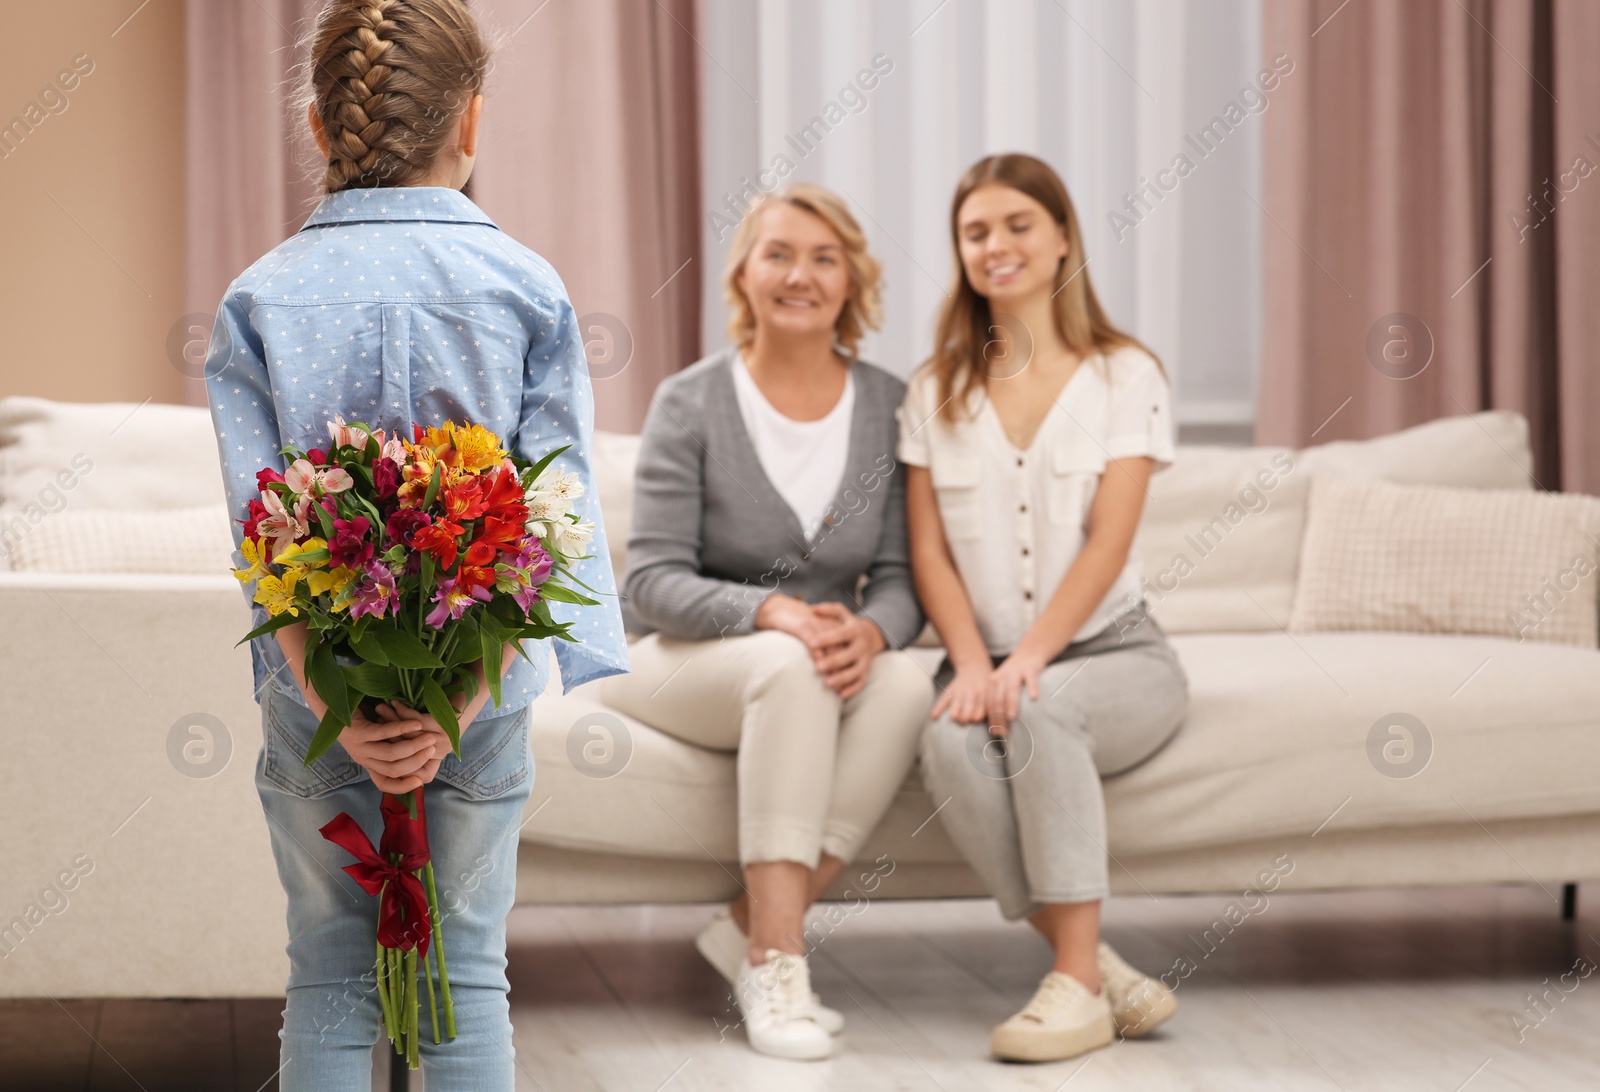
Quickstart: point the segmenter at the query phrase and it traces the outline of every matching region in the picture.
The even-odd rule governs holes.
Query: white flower
[[[594,524],[590,521],[575,522],[565,519],[554,521],[551,530],[550,543],[558,553],[567,558],[573,558],[585,555],[594,533]]]
[[[529,509],[530,520],[548,523],[567,522],[564,517],[573,511],[573,501],[584,495],[584,486],[576,473],[564,473],[558,465],[552,464],[545,469],[526,491],[525,499]]]

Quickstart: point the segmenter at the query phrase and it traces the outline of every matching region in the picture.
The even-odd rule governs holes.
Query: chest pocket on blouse
[[[1086,521],[1106,459],[1105,452],[1087,433],[1075,428],[1070,435],[1061,436],[1053,441],[1050,452],[1046,502],[1047,515],[1051,524],[1061,526],[1082,526]]]
[[[966,445],[948,445],[941,443],[931,447],[929,469],[946,537],[952,541],[976,538],[981,533],[983,521],[979,493],[980,469],[977,455]]]

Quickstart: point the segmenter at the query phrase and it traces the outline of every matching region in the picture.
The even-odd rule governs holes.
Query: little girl
[[[932,359],[911,378],[902,411],[899,459],[907,465],[907,507],[914,579],[922,601],[947,650],[921,755],[923,774],[953,840],[1012,921],[1025,916],[1054,948],[1054,963],[1031,1002],[992,1033],[992,1053],[1008,1060],[1055,1061],[1149,1030],[1170,1016],[1177,1003],[1169,988],[1131,968],[1098,938],[1100,903],[1109,891],[1102,776],[1125,771],[1149,757],[1180,728],[1188,687],[1177,657],[1142,603],[1139,561],[1132,548],[1151,472],[1174,458],[1168,383],[1153,354],[1109,322],[1094,295],[1073,206],[1056,172],[1035,157],[1013,154],[987,157],[972,166],[956,188],[950,223],[957,273],[940,320]]]
[[[589,462],[593,409],[579,327],[561,281],[547,262],[504,234],[461,190],[473,170],[489,55],[479,30],[461,0],[329,0],[316,19],[308,64],[307,115],[326,162],[320,203],[298,232],[256,262],[229,286],[215,321],[205,373],[231,512],[241,520],[258,494],[257,470],[284,467],[281,446],[327,450],[335,415],[410,439],[413,423],[476,422],[497,433],[512,453],[533,462],[557,447],[589,498],[596,496]],[[265,735],[255,774],[287,903],[290,970],[281,1041],[281,1087],[287,1090],[366,1090],[382,1016],[373,973],[377,903],[341,870],[352,858],[318,833],[332,817],[347,811],[378,841],[380,794],[424,786],[458,1035],[438,1046],[422,1034],[420,1052],[429,1089],[511,1089],[515,1077],[505,955],[505,921],[515,899],[517,832],[532,785],[529,704],[545,686],[548,654],[540,642],[524,661],[509,644],[502,664],[474,666],[481,684],[489,668],[503,674],[502,701],[492,706],[486,685],[462,705],[459,760],[433,718],[399,704],[381,707],[379,723],[357,716],[334,748],[308,767],[302,759],[326,706],[305,678],[303,621],[252,641],[253,670]],[[601,607],[551,610],[558,621],[571,620],[577,643],[556,642],[564,688],[627,670],[627,655],[603,530],[593,508],[594,537],[576,576],[603,594]],[[252,604],[253,625],[266,621],[266,610]]]

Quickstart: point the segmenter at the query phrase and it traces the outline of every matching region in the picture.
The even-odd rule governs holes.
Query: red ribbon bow
[[[319,830],[323,837],[355,856],[358,862],[343,868],[369,895],[380,896],[377,941],[385,947],[406,950],[415,947],[420,958],[426,955],[432,935],[427,893],[415,873],[430,861],[421,788],[416,793],[417,817],[412,819],[408,805],[392,795],[383,794],[381,805],[384,827],[377,850],[359,824],[347,813],[341,813]]]

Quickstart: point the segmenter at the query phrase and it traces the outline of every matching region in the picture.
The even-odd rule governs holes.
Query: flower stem
[[[387,952],[380,941],[377,945],[376,961],[377,965],[377,981],[379,997],[386,1033],[391,1040],[395,1039],[397,1030],[388,981],[388,961]]]
[[[423,867],[433,932],[432,945],[438,959],[440,986],[445,1018],[445,1034],[450,1038],[457,1036],[442,933],[442,916],[439,909],[433,865],[431,861]]]
[[[431,967],[433,960],[431,955],[424,955],[422,963],[422,974],[426,982],[430,1004],[430,1015],[433,1039],[436,1045],[442,1042],[440,1034],[438,1002],[436,996],[433,975]]]
[[[419,1068],[419,1045],[418,1041],[420,1000],[417,989],[417,950],[413,948],[405,952],[407,1000],[406,1012],[407,1030],[407,1060],[409,1069]]]

